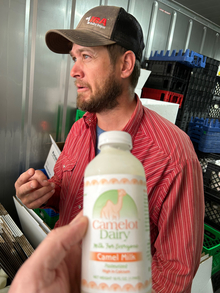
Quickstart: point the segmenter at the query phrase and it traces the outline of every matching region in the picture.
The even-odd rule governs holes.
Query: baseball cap
[[[144,48],[143,35],[142,29],[135,17],[125,11],[122,7],[110,6],[97,6],[88,11],[81,19],[76,29],[57,29],[49,30],[46,34],[46,43],[50,50],[56,53],[69,54],[73,43],[83,46],[91,47],[96,46],[108,45],[117,43],[126,49],[133,51],[139,61],[141,61],[143,48]]]

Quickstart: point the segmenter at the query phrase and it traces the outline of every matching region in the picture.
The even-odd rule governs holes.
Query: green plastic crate
[[[213,276],[216,272],[220,271],[220,232],[209,226],[205,224],[204,225],[204,233],[203,252],[212,256],[213,256],[212,273]]]
[[[75,122],[81,118],[83,117],[83,115],[87,112],[77,109],[76,114]]]
[[[52,229],[53,229],[55,225],[59,218],[59,214],[55,216],[52,216],[48,215],[48,213],[43,209],[36,208],[38,209],[34,209],[34,211],[48,226]]]

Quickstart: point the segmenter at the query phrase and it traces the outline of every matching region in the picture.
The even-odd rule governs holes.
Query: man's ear
[[[126,78],[130,76],[132,74],[136,59],[135,54],[131,51],[126,51],[123,56],[123,64],[121,72],[121,76],[122,78]]]

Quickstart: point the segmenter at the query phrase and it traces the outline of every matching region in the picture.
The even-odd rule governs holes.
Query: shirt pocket
[[[62,160],[62,164],[61,166],[63,175],[62,178],[62,196],[66,196],[67,195],[71,184],[71,180],[72,176],[73,176],[77,161],[76,159],[72,158],[71,159],[69,158],[65,155]]]

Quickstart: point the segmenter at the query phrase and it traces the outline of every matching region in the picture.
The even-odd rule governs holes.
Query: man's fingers
[[[16,190],[20,188],[21,186],[30,181],[36,180],[34,181],[37,182],[41,185],[44,186],[50,185],[49,184],[47,177],[42,171],[38,170],[35,171],[33,168],[31,168],[25,172],[21,174],[15,183],[15,186]],[[34,188],[36,188],[35,186]]]
[[[28,182],[31,177],[34,176],[35,172],[36,171],[32,168],[30,169],[25,172],[21,174],[15,183],[15,187],[16,189],[18,188],[27,182]]]
[[[35,199],[36,199],[42,196],[55,188],[55,184],[53,183],[48,182],[48,184],[47,185],[42,187],[36,180],[33,180],[20,186],[20,188],[16,189],[16,194],[18,197],[18,198],[22,199],[22,200],[26,198],[26,196],[30,195]]]
[[[32,209],[38,208],[47,202],[54,193],[55,191],[54,189],[52,190],[40,197],[35,200],[34,201],[31,194],[29,197],[28,196],[26,201],[24,198],[22,202],[27,208]]]
[[[47,176],[40,170],[36,170],[34,174],[30,179],[31,180],[35,179],[37,181],[43,186],[47,186],[49,184]]]
[[[16,192],[17,197],[21,200],[23,204],[27,206],[29,208],[35,208],[40,206],[44,203],[52,196],[55,191],[55,184],[51,182],[48,181],[46,176],[43,172],[39,170],[35,170],[31,168],[22,174],[20,176],[18,179],[15,184]]]

